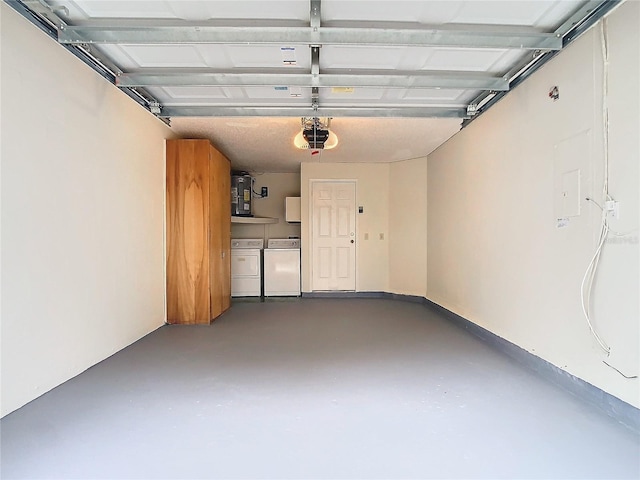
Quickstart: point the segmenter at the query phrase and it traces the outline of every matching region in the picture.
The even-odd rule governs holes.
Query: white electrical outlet
[[[614,206],[613,215],[615,219],[619,219],[620,213],[620,202],[616,201],[614,204]]]
[[[605,202],[605,212],[606,210],[608,216],[613,218],[615,219],[619,219],[620,209],[620,202],[613,200],[609,200]]]

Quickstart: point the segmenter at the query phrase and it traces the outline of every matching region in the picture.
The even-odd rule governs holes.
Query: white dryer
[[[300,259],[300,239],[270,239],[264,252],[264,296],[300,296],[301,292],[300,277],[301,262]]]
[[[262,280],[261,255],[264,244],[264,239],[231,239],[231,297],[260,297]]]

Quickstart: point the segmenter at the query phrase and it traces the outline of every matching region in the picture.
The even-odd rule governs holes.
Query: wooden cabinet
[[[230,307],[230,162],[206,140],[168,140],[166,146],[167,275],[167,323],[188,324],[207,324]]]

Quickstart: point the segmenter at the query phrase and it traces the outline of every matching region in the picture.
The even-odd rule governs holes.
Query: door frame
[[[358,183],[357,179],[349,178],[311,178],[309,181],[309,199],[308,203],[309,235],[309,258],[308,262],[309,270],[309,287],[311,292],[325,290],[314,290],[313,252],[314,234],[313,207],[313,190],[315,184],[330,183],[348,183],[353,184],[354,188],[354,237],[356,241],[355,246],[355,270],[354,274],[355,280],[354,292],[358,291],[359,280],[358,275],[359,270],[358,266],[359,258],[358,252],[359,248],[358,235],[358,222],[357,205]]]

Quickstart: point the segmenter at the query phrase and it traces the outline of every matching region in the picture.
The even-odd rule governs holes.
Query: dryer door
[[[234,250],[231,255],[231,271],[232,277],[251,277],[260,276],[260,257],[259,253],[252,250]]]
[[[261,281],[260,250],[248,249],[236,249],[231,251],[231,293],[232,297],[247,296],[261,296]]]

